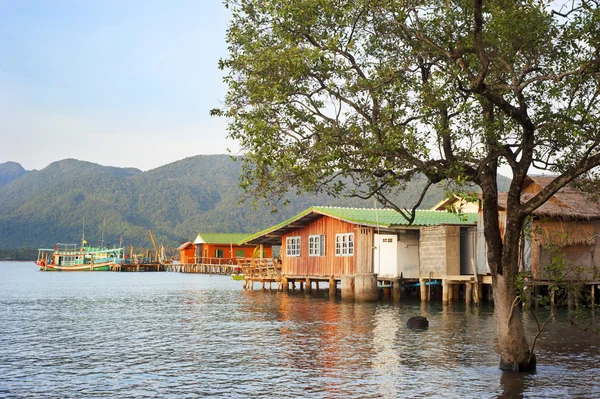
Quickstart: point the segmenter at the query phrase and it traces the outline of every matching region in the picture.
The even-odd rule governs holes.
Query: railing
[[[281,276],[281,264],[279,261],[269,258],[237,258],[236,260],[239,267],[247,279],[259,279],[280,280]]]

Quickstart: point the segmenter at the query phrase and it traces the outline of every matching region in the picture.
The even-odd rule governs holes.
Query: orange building
[[[192,264],[197,262],[195,262],[196,256],[196,248],[193,242],[187,242],[178,247],[179,254],[180,252],[180,256],[179,258],[181,263],[188,264]]]
[[[248,237],[248,234],[238,233],[200,233],[193,242],[188,242],[179,247],[180,255],[180,261],[183,263],[199,263],[203,262],[212,263],[208,259],[215,259],[224,258],[231,259],[240,258],[261,257],[260,252],[260,246],[247,244],[238,246],[238,242],[242,241]],[[272,246],[262,246],[262,258],[268,258],[272,257]]]

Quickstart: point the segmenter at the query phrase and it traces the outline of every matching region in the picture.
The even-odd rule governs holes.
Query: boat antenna
[[[88,242],[85,239],[85,233],[84,235],[85,227],[85,217],[83,217],[82,232],[82,246],[86,246],[84,245]]]

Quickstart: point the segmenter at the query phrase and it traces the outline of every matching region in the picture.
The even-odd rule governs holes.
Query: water
[[[417,302],[363,304],[347,303],[297,292],[292,294],[242,290],[242,283],[226,277],[170,273],[39,273],[33,263],[0,263],[0,397],[59,398],[122,397],[147,398],[202,397],[231,398],[259,397],[272,398],[437,398],[600,398],[600,338],[591,331],[599,326],[588,309],[573,328],[566,313],[548,324],[537,346],[538,373],[522,375],[500,372],[494,347],[495,327],[491,307],[467,308],[457,304],[444,309],[436,303],[426,307]],[[404,326],[409,317],[423,314],[431,321],[429,331],[411,331]],[[526,321],[531,337],[535,332],[535,322],[529,317]]]

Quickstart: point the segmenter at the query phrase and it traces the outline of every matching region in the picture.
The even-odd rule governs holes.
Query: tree
[[[267,199],[279,198],[290,189],[373,198],[402,212],[410,220],[418,203],[410,210],[390,201],[390,194],[420,176],[427,180],[423,195],[431,184],[440,182],[473,183],[481,188],[484,205],[484,226],[493,285],[501,368],[519,371],[535,370],[535,357],[529,348],[516,301],[515,279],[518,273],[518,250],[524,219],[565,185],[581,177],[595,178],[600,161],[599,82],[600,15],[597,1],[577,0],[563,4],[541,0],[509,1],[505,0],[224,0],[233,13],[227,36],[229,56],[219,62],[229,88],[223,108],[211,112],[229,117],[229,137],[239,140],[246,154],[241,185]],[[550,185],[527,201],[520,201],[523,181],[532,167],[558,175]],[[510,168],[513,177],[508,194],[508,212],[503,238],[498,219],[497,173],[500,166]]]

